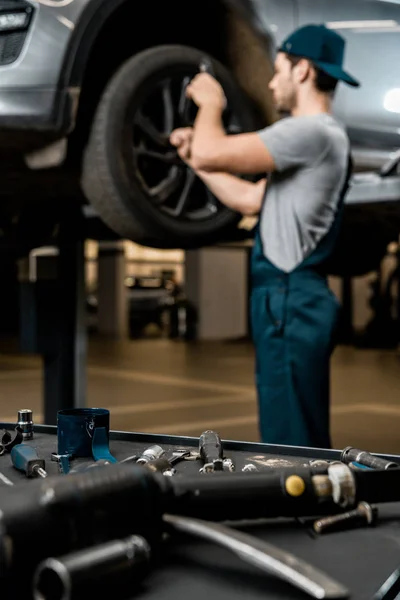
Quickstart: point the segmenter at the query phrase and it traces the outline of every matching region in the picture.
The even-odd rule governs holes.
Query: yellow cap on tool
[[[286,479],[285,484],[285,488],[287,492],[290,496],[296,497],[301,496],[304,492],[306,488],[305,482],[300,476],[296,475],[291,475]]]

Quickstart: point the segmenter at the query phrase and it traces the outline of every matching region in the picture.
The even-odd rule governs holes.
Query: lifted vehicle
[[[270,124],[276,117],[268,90],[276,45],[293,29],[309,22],[323,22],[340,32],[347,40],[346,66],[363,84],[358,91],[339,88],[335,103],[335,115],[346,124],[351,139],[356,170],[379,170],[400,146],[400,89],[395,87],[400,39],[400,4],[378,0],[204,0],[196,5],[183,0],[135,2],[126,0],[3,0],[0,6],[0,146],[2,170],[0,225],[3,235],[0,247],[14,246],[26,251],[35,245],[49,243],[62,213],[88,203],[100,219],[90,236],[101,238],[112,233],[148,246],[163,248],[192,248],[251,236],[241,225],[241,217],[221,205],[179,158],[167,140],[173,128],[194,122],[195,107],[185,99],[185,88],[204,56],[210,57],[229,102],[224,117],[227,132],[250,131]],[[355,178],[349,196],[342,238],[331,272],[361,274],[376,268],[391,241],[397,240],[400,227],[398,178],[393,174],[395,191],[387,202],[386,182],[375,180],[373,202],[369,193],[352,204],[352,190],[359,185],[369,187]]]

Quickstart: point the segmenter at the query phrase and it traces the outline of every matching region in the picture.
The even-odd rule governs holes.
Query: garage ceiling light
[[[332,29],[389,29],[395,27],[399,25],[396,21],[392,20],[356,20],[352,21],[343,21],[327,22],[325,27]]]
[[[396,113],[400,113],[400,88],[396,88],[389,90],[386,94],[384,98],[384,108],[389,112]]]

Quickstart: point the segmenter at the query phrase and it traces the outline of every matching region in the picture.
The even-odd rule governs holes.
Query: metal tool
[[[5,485],[12,486],[14,485],[14,483],[2,473],[0,471],[0,481],[4,483]]]
[[[15,434],[13,438],[9,431],[5,430],[2,436],[1,445],[4,449],[4,451],[11,452],[12,448],[17,445],[22,443],[23,439],[23,432],[21,428],[17,425],[15,428]]]
[[[373,600],[397,600],[400,595],[400,568],[397,568],[387,579],[376,593],[373,598]]]
[[[191,451],[187,449],[183,448],[184,449],[174,449],[170,455],[168,457],[169,463],[173,466],[178,463],[184,461],[185,459],[190,457],[190,455]]]
[[[33,415],[32,410],[28,409],[22,409],[18,411],[18,419],[17,426],[22,430],[23,436],[23,440],[29,440],[33,438]]]
[[[93,458],[97,460],[105,459],[111,462],[117,462],[115,458],[111,455],[109,448],[109,429],[110,413],[108,409],[98,408],[76,408],[57,411],[57,434],[58,444],[57,453],[60,455],[68,454],[76,458]]]
[[[45,470],[45,459],[40,459],[36,451],[33,447],[24,444],[20,444],[13,447],[11,451],[11,458],[13,466],[17,469],[24,472],[27,477],[38,477],[47,478],[47,473]]]
[[[225,471],[234,472],[236,468],[234,463],[233,463],[232,459],[228,458],[224,458],[223,461],[223,470]]]
[[[349,446],[344,449],[341,456],[341,461],[347,464],[354,462],[362,465],[368,467],[375,469],[398,469],[400,466],[398,463],[392,462],[373,455],[368,452],[358,449]]]
[[[202,473],[205,473],[224,470],[223,459],[223,452],[222,443],[220,437],[215,431],[207,430],[200,435],[199,442],[199,454],[204,463],[203,467],[198,470]]]
[[[319,534],[336,531],[352,527],[363,525],[371,526],[375,525],[378,517],[378,509],[365,502],[360,502],[355,510],[332,516],[321,518],[315,521],[313,527],[314,531]]]
[[[136,462],[140,456],[140,454],[134,454],[136,455],[132,455],[118,462],[123,463],[136,463]]]
[[[33,600],[68,600],[87,597],[94,598],[99,597],[115,596],[116,590],[130,588],[141,581],[149,570],[150,552],[150,546],[142,536],[131,536],[125,539],[112,541],[63,556],[49,558],[40,563],[35,572],[33,580]],[[90,596],[86,595],[90,589]]]
[[[105,427],[96,427],[93,432],[92,447],[92,455],[95,461],[102,460],[106,460],[112,463],[116,463],[117,459],[113,457],[109,449],[109,433]]]
[[[151,461],[164,457],[165,453],[164,449],[158,445],[154,445],[144,450],[137,460],[135,464],[146,464]]]
[[[51,454],[51,460],[54,462],[58,462],[60,472],[63,474],[68,474],[70,471],[70,465],[71,455],[67,454],[62,455],[55,453],[55,452]]]
[[[200,72],[205,72],[209,74],[214,77],[215,77],[215,70],[212,61],[209,57],[204,57],[201,61],[199,67]]]
[[[169,460],[173,465],[183,460],[186,461],[193,461],[200,460],[201,456],[199,452],[198,451],[190,450],[184,450],[186,451],[178,450],[174,450],[172,454],[172,456]]]
[[[191,78],[187,76],[183,79],[182,84],[181,92],[178,105],[178,110],[181,120],[181,126],[193,126],[194,118],[197,111],[196,104],[187,97],[186,92],[188,85],[190,84]],[[199,68],[199,72],[206,72],[215,78],[215,71],[211,59],[206,56],[200,61]]]
[[[212,61],[209,57],[205,56],[201,61],[199,67],[200,72],[204,72],[210,74],[213,78],[217,79],[217,75]],[[226,109],[227,105],[227,99],[225,95],[225,101],[224,110]]]
[[[124,535],[128,523],[131,531],[146,538],[155,549],[162,539],[162,514],[172,514],[210,521],[242,521],[250,519],[285,517],[309,517],[343,512],[343,507],[354,508],[359,497],[372,504],[400,501],[400,470],[353,471],[343,463],[329,467],[328,474],[316,474],[312,467],[285,468],[257,473],[233,473],[217,472],[210,476],[188,475],[184,477],[166,477],[137,465],[112,464],[104,468],[95,468],[63,478],[57,475],[43,480],[30,482],[28,494],[21,493],[20,486],[4,488],[0,496],[0,502],[2,537],[10,540],[4,557],[0,543],[0,576],[11,577],[17,576],[23,563],[25,577],[29,578],[38,563],[50,556],[67,554],[72,551],[120,538]],[[31,541],[35,539],[40,531],[40,542],[32,553]],[[132,510],[133,506],[141,507],[138,511]]]
[[[11,441],[12,437],[9,431],[8,430],[4,430],[2,436],[1,442],[4,446]]]
[[[171,464],[169,460],[164,457],[149,461],[143,466],[153,472],[157,472],[161,473],[165,476],[172,476],[176,474],[176,470]]]
[[[349,590],[320,570],[296,556],[273,545],[242,532],[237,531],[221,524],[212,523],[201,520],[167,514],[163,516],[163,520],[171,530],[187,533],[216,543],[232,551],[243,560],[259,568],[263,571],[287,582],[318,599],[349,598]]]
[[[200,456],[199,452],[194,452],[185,448],[174,448],[171,454],[167,457],[171,465],[175,465],[185,460],[197,460]],[[193,458],[192,455],[196,455]]]

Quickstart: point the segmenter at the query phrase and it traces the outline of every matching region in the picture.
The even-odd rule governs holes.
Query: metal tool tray
[[[358,600],[371,599],[386,579],[400,564],[400,503],[380,506],[380,521],[377,527],[372,529],[365,528],[330,534],[318,537],[312,535],[310,526],[311,522],[288,519],[278,519],[251,524],[241,523],[240,528],[299,556],[328,573],[351,590],[351,599]],[[146,600],[205,600],[242,600],[246,596],[251,600],[271,600],[304,599],[309,597],[285,583],[267,575],[246,564],[229,552],[211,544],[183,537],[178,543],[170,544],[165,550],[165,562],[153,572],[139,591],[131,599]],[[238,441],[224,441],[225,454],[234,460],[238,471],[256,456],[268,458],[289,458],[301,464],[305,459],[316,458],[332,460],[340,458],[340,451],[298,447],[278,446]],[[110,451],[118,459],[122,459],[154,444],[159,444],[167,449],[179,446],[197,449],[198,438],[114,431],[110,433]],[[46,461],[46,468],[49,474],[58,473],[58,466],[50,461],[50,454],[57,450],[56,426],[35,425],[34,440],[29,441]],[[0,458],[0,470],[16,484],[28,489],[30,482],[12,467],[9,455],[5,455]],[[199,464],[189,462],[176,465],[179,472],[197,472]],[[400,456],[379,455],[389,460],[400,461]],[[15,424],[1,424],[8,429],[13,429]]]

